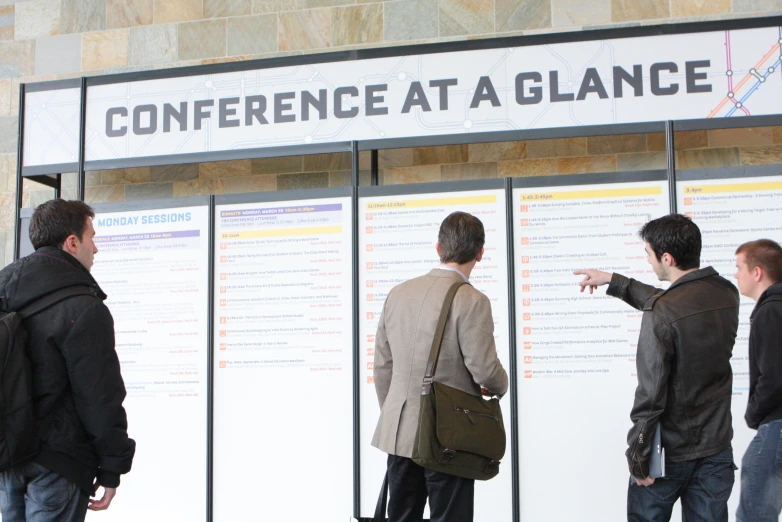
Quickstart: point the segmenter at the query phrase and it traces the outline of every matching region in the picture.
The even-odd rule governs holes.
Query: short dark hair
[[[774,284],[782,280],[782,247],[777,243],[769,239],[760,239],[742,244],[736,251],[736,255],[744,253],[749,270],[751,270],[759,266]]]
[[[681,270],[687,270],[695,268],[699,268],[702,245],[701,233],[697,225],[689,218],[680,214],[670,214],[648,222],[639,230],[639,237],[650,245],[658,261],[660,261],[663,254],[668,253],[673,257],[677,268]]]
[[[464,264],[476,259],[485,242],[485,234],[482,222],[476,217],[467,213],[458,211],[451,214],[443,220],[439,229],[438,240],[440,247],[440,259],[442,263],[454,262],[460,264]]]
[[[80,201],[69,201],[61,199],[53,199],[38,206],[35,210],[30,221],[29,234],[32,245],[36,250],[45,246],[61,248],[65,240],[71,235],[76,235],[81,242],[87,224],[86,220],[95,216],[93,209],[88,205]]]

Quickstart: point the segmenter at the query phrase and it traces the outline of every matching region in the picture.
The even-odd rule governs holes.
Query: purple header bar
[[[161,232],[103,236],[94,237],[94,243],[102,243],[123,242],[132,241],[155,240],[174,239],[192,237],[200,237],[200,230],[191,230],[187,231]]]
[[[310,205],[282,207],[241,210],[221,211],[220,217],[225,218],[251,216],[282,215],[290,214],[320,212],[341,211],[343,206],[340,202],[336,204]]]

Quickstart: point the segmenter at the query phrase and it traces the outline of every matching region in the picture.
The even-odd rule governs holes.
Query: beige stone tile
[[[404,148],[402,149],[386,149],[378,151],[378,160],[379,168],[384,169],[394,167],[407,167],[413,165],[413,148]]]
[[[199,163],[199,178],[228,178],[246,176],[252,175],[251,160],[234,160],[232,161],[226,161]]]
[[[501,161],[497,163],[498,177],[518,177],[545,176],[557,174],[557,159],[526,159],[524,160],[519,160]]]
[[[177,61],[177,24],[158,25],[137,27],[129,29],[129,66],[145,66],[170,63]]]
[[[551,0],[495,0],[495,26],[497,32],[520,31],[549,28],[552,24],[552,19]]]
[[[698,149],[677,151],[676,156],[676,169],[681,170],[703,168],[726,167],[739,165],[739,148],[720,148],[718,149]]]
[[[0,118],[0,153],[9,153],[16,152],[18,139],[18,117],[14,116],[4,116]]]
[[[155,182],[188,181],[198,178],[199,174],[199,164],[195,163],[193,164],[169,165],[151,167],[151,181]]]
[[[227,19],[227,54],[232,55],[250,55],[277,51],[278,42],[277,15],[273,14],[231,18]]]
[[[526,142],[522,141],[504,142],[486,143],[468,144],[468,152],[469,162],[488,162],[506,160],[522,159],[526,158]]]
[[[124,197],[125,201],[138,200],[161,199],[173,197],[173,182],[166,183],[150,183],[140,184],[124,185]]]
[[[466,163],[468,160],[468,146],[466,145],[453,145],[430,147],[421,147],[413,149],[413,166],[453,163]]]
[[[774,126],[776,127],[771,127],[772,131],[773,143],[782,143],[782,127],[778,126]]]
[[[770,146],[746,147],[740,148],[740,164],[749,166],[754,165],[778,165],[782,164],[782,145],[772,145]]]
[[[770,127],[757,127],[753,128],[717,129],[708,131],[708,141],[709,147],[754,146],[770,145],[774,143],[774,128]]]
[[[305,49],[320,49],[330,47],[330,18],[329,9],[312,9],[307,11],[285,12],[279,14],[279,49],[283,51]]]
[[[85,201],[88,203],[97,203],[120,202],[125,200],[124,185],[112,185],[110,186],[105,186],[85,187]]]
[[[616,159],[617,162],[616,171],[622,171],[653,170],[662,169],[667,169],[667,156],[665,152],[643,152],[641,153],[617,154]]]
[[[767,13],[771,11],[777,11],[782,10],[782,0],[733,0],[733,13],[746,13],[750,12]]]
[[[611,0],[592,0],[588,1],[580,0],[553,0],[553,11],[552,15],[553,23],[553,27],[562,27],[610,24],[611,20]]]
[[[129,33],[127,29],[119,29],[108,31],[87,33],[82,36],[82,69],[95,69],[124,66],[128,64],[128,41]]]
[[[141,183],[147,183],[151,181],[151,167],[141,167],[137,168],[131,168],[108,170],[100,172],[101,185],[119,185]]]
[[[14,182],[16,174],[16,159],[15,154],[0,154],[0,192],[15,191],[15,182]]]
[[[642,134],[630,134],[630,135],[596,136],[587,138],[587,150],[589,155],[613,154],[620,153],[646,152],[646,135]]]
[[[614,172],[616,171],[617,160],[615,155],[605,155],[601,156],[593,156],[579,157],[557,158],[557,168],[559,174],[580,174],[591,173]]]
[[[15,12],[15,5],[10,5],[4,6],[0,4],[0,40],[14,40]]]
[[[231,63],[241,61],[245,61],[251,59],[251,55],[240,55],[236,56],[229,56],[217,58],[213,58],[201,60],[199,64],[205,65],[209,64],[222,63]]]
[[[284,157],[261,158],[251,160],[252,175],[267,174],[273,174],[301,172],[303,167],[303,156],[282,156]]]
[[[387,42],[437,38],[439,33],[438,16],[439,9],[438,0],[403,0],[384,3],[384,38]]]
[[[204,18],[213,18],[235,16],[245,16],[252,13],[252,0],[203,0],[203,4]]]
[[[671,9],[673,17],[685,17],[700,16],[727,13],[731,12],[731,0],[671,0]]]
[[[390,168],[383,169],[383,185],[389,185],[427,182],[437,182],[441,181],[441,170],[439,165],[426,165],[422,166]]]
[[[11,80],[0,80],[0,116],[9,116],[13,115],[12,108],[11,98],[11,94],[13,90],[13,84]]]
[[[14,41],[0,42],[0,78],[6,78],[24,76],[31,76],[34,74],[35,62],[35,48],[36,42],[32,40]]]
[[[356,4],[356,0],[304,0],[304,9],[319,8],[337,6],[342,6]]]
[[[277,190],[293,190],[315,188],[325,188],[329,186],[329,176],[328,172],[309,172],[311,173],[282,174],[277,176]]]
[[[326,154],[304,155],[303,160],[304,164],[303,169],[306,172],[321,171],[343,171],[352,169],[350,153],[333,153],[331,154]],[[364,165],[370,165],[369,161]]]
[[[273,191],[277,190],[277,175],[261,175],[242,177],[226,178],[222,179],[223,183],[223,194],[241,193],[260,192]]]
[[[557,157],[583,156],[588,154],[587,149],[587,142],[586,138],[578,137],[580,138],[571,138],[532,140],[526,142],[528,158]]]
[[[380,42],[383,38],[383,4],[378,4],[361,5],[335,8],[331,10],[331,28],[330,37],[332,46],[341,46]]]
[[[85,187],[102,185],[101,171],[89,171],[85,173]],[[78,181],[78,177],[77,173],[73,173],[69,174],[63,174],[62,181],[62,185],[63,189],[68,188],[76,188]],[[73,184],[69,187],[67,184]]]
[[[111,29],[118,28],[126,28],[138,26],[149,25],[153,23],[154,7],[154,0],[107,0],[107,28]]]
[[[498,177],[497,162],[487,162],[485,163],[473,163],[459,164],[441,165],[441,177],[442,181],[466,180],[477,179],[489,179]]]
[[[226,34],[227,28],[225,19],[216,19],[196,22],[182,23],[178,24],[177,40],[178,44],[178,60],[184,60],[200,59],[226,56]]]
[[[154,0],[154,24],[199,20],[203,18],[203,0]]]
[[[106,0],[62,0],[61,11],[61,21],[60,34],[81,33],[95,31],[103,31],[106,27]]]
[[[328,173],[329,175],[329,187],[352,186],[352,171],[333,171]],[[371,186],[371,170],[359,170],[359,185],[362,186]],[[379,179],[381,180],[380,184],[382,184],[382,170],[379,170]]]
[[[223,194],[223,179],[197,179],[184,182],[174,182],[173,191],[173,197],[183,197],[216,194]]]
[[[490,33],[494,31],[494,0],[439,0],[439,36],[444,37]]]
[[[646,135],[647,147],[647,151],[666,151],[665,133],[650,133]]]
[[[15,14],[15,38],[18,40],[34,39],[43,36],[52,36],[58,34],[60,30],[61,8],[61,0],[33,0],[35,1],[21,2],[16,5]]]
[[[622,22],[668,18],[670,14],[669,0],[612,0],[611,4],[612,22]]]
[[[7,231],[14,230],[15,213],[16,205],[16,198],[15,194],[5,193],[0,193],[0,230],[5,230]],[[23,208],[30,208],[29,203]]]
[[[699,131],[682,131],[674,133],[674,147],[676,151],[691,149],[706,148],[709,146],[708,139],[708,133],[704,129]]]
[[[252,14],[258,14],[275,13],[279,12],[299,10],[304,9],[304,0],[253,0],[252,5]]]

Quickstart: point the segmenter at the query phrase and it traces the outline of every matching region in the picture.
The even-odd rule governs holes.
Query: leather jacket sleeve
[[[614,273],[607,290],[607,295],[621,299],[634,308],[641,311],[650,298],[664,291],[651,285],[647,285],[636,280]]]
[[[634,404],[630,415],[633,426],[628,433],[628,447],[626,454],[630,472],[635,478],[644,478],[649,475],[648,460],[651,453],[654,433],[667,404],[668,382],[675,351],[673,335],[669,326],[660,315],[651,310],[644,314],[637,350],[636,361],[638,384],[635,395]]]

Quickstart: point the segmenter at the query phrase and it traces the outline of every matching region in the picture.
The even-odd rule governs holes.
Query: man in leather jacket
[[[620,275],[594,270],[581,270],[574,273],[586,276],[580,283],[581,290],[609,284],[607,294],[621,299],[643,313],[636,358],[638,383],[631,415],[633,426],[628,434],[628,449],[626,453],[631,476],[628,492],[628,521],[668,521],[677,498],[681,498],[685,520],[728,521],[727,501],[733,488],[735,468],[731,443],[733,433],[731,413],[732,375],[730,360],[738,326],[739,298],[736,287],[710,267],[700,268],[701,238],[700,229],[689,219],[677,213],[648,222],[640,231],[649,262],[658,278],[671,283],[666,291]],[[661,424],[662,444],[666,453],[665,478],[655,479],[649,477],[649,463],[655,431]]]

